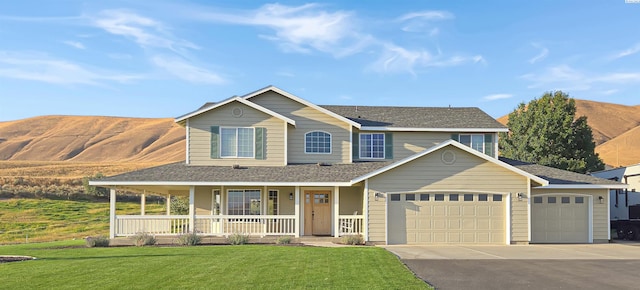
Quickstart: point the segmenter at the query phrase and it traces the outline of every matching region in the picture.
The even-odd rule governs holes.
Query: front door
[[[305,214],[305,226],[304,230],[306,235],[331,235],[331,191],[305,191],[305,206],[304,210]]]

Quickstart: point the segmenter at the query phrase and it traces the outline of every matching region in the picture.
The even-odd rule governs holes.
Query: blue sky
[[[496,118],[507,114],[519,104],[540,96],[547,91],[561,89],[575,98],[640,106],[640,4],[627,3],[623,0],[591,1],[341,1],[328,2],[172,1],[22,1],[0,2],[0,122],[42,115],[95,115],[141,117],[175,117],[195,109],[207,101],[216,101],[235,95],[242,95],[269,85],[274,85],[317,104],[424,106],[478,106]]]

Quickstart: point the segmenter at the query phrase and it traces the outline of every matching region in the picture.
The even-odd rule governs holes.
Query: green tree
[[[105,177],[102,173],[98,172],[95,176],[92,176],[84,177],[82,181],[85,193],[89,195],[93,195],[102,197],[107,196],[108,196],[109,190],[109,189],[102,187],[98,187],[90,185],[89,186],[89,181],[92,180],[101,179]]]
[[[501,150],[501,155],[505,157],[567,170],[582,173],[590,172],[604,169],[604,164],[595,151],[595,146],[591,129],[588,125],[586,116],[575,117],[576,112],[575,101],[562,91],[546,92],[541,98],[533,100],[527,104],[521,103],[509,116],[508,126],[510,133],[502,133],[499,143]]]

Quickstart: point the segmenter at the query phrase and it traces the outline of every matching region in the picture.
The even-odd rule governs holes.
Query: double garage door
[[[498,194],[446,193],[399,193],[389,194],[388,207],[388,244],[506,244],[506,196]]]
[[[533,196],[531,205],[532,215],[532,224],[531,243],[589,243],[589,198],[584,196],[560,195],[546,195],[544,196]]]

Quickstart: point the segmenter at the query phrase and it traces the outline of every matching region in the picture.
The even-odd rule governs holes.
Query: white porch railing
[[[195,233],[207,235],[227,236],[236,233],[258,236],[279,235],[295,235],[295,215],[289,215],[232,216],[226,215],[211,215],[203,216],[199,215],[195,217]],[[154,235],[175,235],[187,233],[189,228],[189,217],[182,215],[174,215],[170,216],[156,215],[137,216],[135,215],[121,215],[116,217],[116,236],[131,236],[142,232]]]
[[[357,235],[363,233],[363,222],[364,218],[363,215],[339,215],[339,236],[348,235]]]

